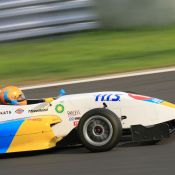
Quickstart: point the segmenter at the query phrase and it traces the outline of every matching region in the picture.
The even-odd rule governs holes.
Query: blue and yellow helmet
[[[23,93],[18,87],[14,86],[8,86],[4,88],[3,88],[0,93],[0,100],[2,104],[11,105],[26,105],[27,103],[26,99]]]

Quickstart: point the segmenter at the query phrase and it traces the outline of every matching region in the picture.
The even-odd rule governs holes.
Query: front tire
[[[102,152],[110,150],[116,146],[120,139],[122,131],[122,126],[120,121],[118,117],[111,111],[107,109],[103,108],[96,108],[98,109],[93,109],[87,112],[81,119],[78,126],[78,133],[81,140],[84,146],[88,149],[93,152]]]

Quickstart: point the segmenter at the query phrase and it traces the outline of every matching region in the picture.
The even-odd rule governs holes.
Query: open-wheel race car
[[[111,92],[98,92],[81,94],[65,95],[59,97],[49,103],[44,102],[42,103],[36,103],[35,99],[33,104],[20,106],[0,105],[0,153],[6,153],[30,151],[47,149],[55,147],[61,142],[71,137],[78,137],[83,145],[92,152],[108,151],[117,145],[122,139],[127,138],[134,142],[138,142],[155,143],[165,138],[169,137],[174,130],[175,126],[175,105],[171,103],[155,98],[124,92],[113,91]]]

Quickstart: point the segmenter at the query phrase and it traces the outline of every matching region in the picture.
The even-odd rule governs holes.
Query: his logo
[[[61,113],[64,112],[64,106],[61,104],[57,104],[55,108],[55,109],[57,113]]]
[[[114,101],[115,102],[120,101],[120,96],[116,94],[98,94],[95,99],[95,101]]]
[[[15,111],[17,114],[21,114],[25,111],[24,110],[20,108]]]

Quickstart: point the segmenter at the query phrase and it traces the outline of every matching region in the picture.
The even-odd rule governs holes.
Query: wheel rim
[[[97,115],[99,116],[91,116],[84,124],[83,129],[83,133],[85,138],[87,142],[94,146],[102,146],[109,142],[112,137],[113,133],[113,128],[111,123],[107,118]]]

